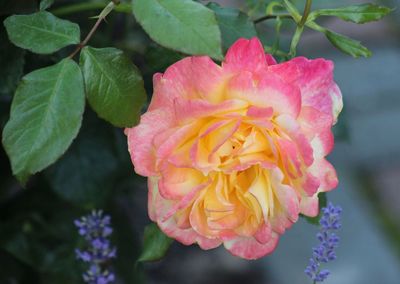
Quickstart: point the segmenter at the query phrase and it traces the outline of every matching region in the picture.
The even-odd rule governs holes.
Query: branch
[[[275,14],[273,15],[267,15],[254,20],[254,24],[257,24],[266,20],[273,19],[275,19],[279,17],[283,19],[286,18],[286,19],[290,19],[293,17],[289,14]]]
[[[102,11],[98,17],[97,21],[83,41],[79,44],[72,54],[71,54],[67,57],[72,59],[85,45],[86,45],[93,35],[99,26],[100,24],[111,11],[115,8],[118,3],[117,1],[111,1]]]

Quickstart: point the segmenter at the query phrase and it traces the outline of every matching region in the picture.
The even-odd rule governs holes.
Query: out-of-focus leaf
[[[24,76],[16,91],[12,104],[10,118],[3,131],[2,143],[10,159],[13,172],[23,184],[30,175],[42,170],[57,160],[67,149],[77,134],[81,125],[82,116],[84,108],[84,88],[82,74],[77,64],[68,58],[55,65],[37,70]]]
[[[41,0],[40,3],[40,10],[45,10],[51,6],[54,2],[54,0]]]
[[[221,35],[215,15],[212,11],[201,4],[190,0],[133,0],[133,13],[140,24],[153,40],[163,46],[189,54],[200,55],[208,55],[218,60],[222,60],[221,39]]]
[[[53,190],[64,199],[77,204],[84,205],[93,208],[100,208],[104,206],[112,191],[115,180],[117,170],[119,165],[117,155],[115,151],[115,143],[113,130],[110,125],[106,125],[93,114],[89,112],[85,116],[81,130],[78,136],[70,148],[63,157],[52,166],[45,171],[46,176]]]
[[[159,260],[163,258],[173,241],[172,239],[168,237],[158,228],[157,224],[153,223],[145,227],[144,234],[144,239],[143,250],[138,260],[138,262],[154,261]]]
[[[326,207],[327,203],[327,199],[326,194],[325,192],[322,192],[318,194],[319,202],[319,210],[320,208],[319,214],[315,217],[310,217],[303,215],[299,215],[302,217],[309,223],[313,225],[319,225],[319,222],[322,216],[322,213],[321,208]]]
[[[313,20],[320,16],[335,16],[343,20],[359,24],[375,21],[379,20],[388,14],[393,10],[390,8],[369,3],[354,5],[349,6],[331,9],[326,9],[316,10],[310,13],[308,20]]]
[[[5,32],[4,27],[0,26],[0,48],[1,52],[0,61],[0,96],[5,95],[10,95],[14,92],[18,82],[22,76],[23,72],[24,60],[25,51],[21,49],[17,48],[10,43],[7,37]]]
[[[265,10],[269,1],[267,0],[245,0],[247,8],[246,10],[248,10],[248,14],[253,17],[256,16],[260,15],[266,12],[265,11]]]
[[[343,52],[348,54],[356,58],[360,57],[361,56],[366,57],[370,57],[372,54],[370,50],[361,44],[361,42],[329,30],[327,30],[325,34],[326,36],[333,45]]]
[[[246,14],[238,10],[231,8],[224,8],[219,5],[215,3],[209,3],[207,6],[215,12],[219,26],[221,31],[223,48],[226,50],[239,38],[251,38],[257,36],[257,32],[253,23]]]
[[[100,117],[119,127],[130,127],[136,124],[139,119],[141,109],[146,99],[146,94],[141,74],[137,68],[123,52],[114,48],[100,48],[85,47],[81,53],[80,63],[82,68],[85,81],[87,95],[89,103]]]
[[[69,21],[60,19],[50,13],[45,11],[41,11],[30,15],[14,15],[7,18],[4,22],[9,38],[14,44],[22,48],[27,49],[33,52],[41,54],[47,54],[52,53],[70,44],[78,44],[80,41],[80,30],[78,25]]]
[[[356,58],[361,56],[366,57],[370,57],[372,54],[370,50],[364,46],[358,41],[332,31],[320,26],[314,22],[307,22],[307,26],[311,28],[320,32],[324,33],[325,35],[332,44],[341,51]]]

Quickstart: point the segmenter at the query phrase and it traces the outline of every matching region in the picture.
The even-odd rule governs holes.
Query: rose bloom
[[[300,56],[279,65],[270,54],[265,54],[262,44],[256,37],[250,40],[240,39],[229,49],[221,67],[205,56],[188,57],[177,62],[168,68],[164,74],[158,73],[154,75],[154,92],[148,111],[142,115],[139,126],[126,129],[129,150],[136,173],[148,177],[148,208],[150,217],[166,235],[188,245],[196,243],[203,249],[215,248],[222,244],[234,255],[248,259],[260,258],[273,251],[281,234],[297,221],[300,213],[309,216],[316,216],[319,211],[317,194],[334,189],[338,183],[334,167],[324,158],[332,149],[334,141],[331,129],[342,107],[341,93],[333,79],[333,62],[322,59],[310,60]]]

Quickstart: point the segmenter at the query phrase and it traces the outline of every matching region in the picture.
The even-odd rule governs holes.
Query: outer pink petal
[[[319,200],[317,196],[317,194],[315,194],[315,195],[311,197],[307,197],[307,196],[302,197],[300,205],[300,212],[305,215],[310,217],[314,217],[318,215],[319,211]]]
[[[154,177],[150,177],[147,179],[148,191],[148,201],[147,199],[148,205],[148,213],[149,217],[153,222],[157,222],[157,214],[155,205],[158,194],[159,194],[158,191],[157,187],[158,179]]]
[[[266,61],[268,65],[273,65],[277,64],[277,62],[274,57],[270,54],[266,53],[265,55]]]
[[[302,107],[300,115],[297,119],[301,126],[303,131],[310,141],[318,134],[325,131],[326,129],[330,129],[332,125],[332,117],[328,114],[322,112],[312,107],[308,106]]]
[[[309,168],[310,173],[311,173],[320,180],[320,186],[318,190],[318,192],[324,192],[329,191],[337,187],[338,183],[338,180],[336,172],[334,168],[326,159],[323,158],[318,160],[314,161],[313,165]]]
[[[270,223],[267,222],[262,225],[261,226],[254,236],[258,243],[264,244],[270,242],[272,238],[273,233],[272,230]]]
[[[170,237],[175,239],[185,245],[190,245],[194,243],[198,243],[201,248],[205,250],[212,249],[218,247],[222,242],[218,239],[210,239],[200,235],[195,231],[191,228],[185,229],[180,229],[174,221],[173,219],[169,219],[168,221],[164,222],[158,222],[159,227],[164,233]]]
[[[218,95],[218,89],[221,84],[223,79],[223,75],[221,67],[214,63],[209,57],[202,56],[200,57],[187,57],[175,63],[168,68],[162,76],[159,74],[154,75],[155,86],[153,95],[149,110],[165,107],[173,110],[173,105],[175,100],[180,98],[193,99],[203,99],[215,102],[222,100]]]
[[[270,253],[274,250],[278,243],[279,238],[277,233],[272,233],[271,239],[266,243],[262,244],[252,237],[240,237],[230,240],[224,242],[225,248],[234,255],[243,258],[251,260],[260,258]]]
[[[307,172],[305,180],[303,185],[304,191],[308,196],[312,196],[317,192],[319,188],[321,183],[319,179],[312,174]]]
[[[227,52],[225,59],[222,66],[226,70],[235,72],[247,70],[248,71],[256,71],[267,67],[267,60],[265,56],[264,48],[258,38],[247,39],[241,38],[232,45]]]
[[[311,106],[322,112],[329,114],[335,122],[337,117],[342,108],[342,97],[339,89],[333,80],[333,62],[323,59],[309,60],[303,57],[297,57],[287,62],[271,66],[270,69],[277,74],[278,74],[288,82],[296,84],[301,90],[303,106]]]
[[[128,151],[130,152],[131,158],[135,168],[135,172],[143,176],[149,176],[156,175],[155,159],[153,145],[154,136],[174,126],[175,122],[175,119],[172,113],[163,109],[158,109],[156,110],[147,112],[141,116],[140,124],[138,126],[131,128],[126,128],[125,133],[128,137]]]
[[[314,157],[321,157],[325,156],[330,153],[332,149],[334,144],[334,140],[331,128],[333,121],[331,116],[316,109],[312,107],[307,106],[302,108],[299,118],[297,119],[301,126],[302,130],[305,134],[312,145],[314,153]]]
[[[297,120],[290,116],[286,115],[282,115],[278,117],[277,116],[276,121],[282,129],[287,133],[296,144],[304,162],[307,166],[311,165],[313,161],[313,149],[310,144],[310,143],[302,131]]]

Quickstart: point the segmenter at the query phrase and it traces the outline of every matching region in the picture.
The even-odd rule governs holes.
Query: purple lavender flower
[[[87,248],[84,250],[76,249],[76,254],[77,258],[85,262],[89,263],[90,267],[83,275],[84,281],[89,284],[103,284],[112,283],[115,278],[114,274],[105,269],[109,260],[116,257],[116,248],[111,246],[111,244],[108,238],[112,232],[111,223],[110,225],[111,218],[107,215],[103,216],[103,212],[101,210],[97,211],[92,211],[92,213],[83,217],[79,220],[75,220],[74,223],[78,229],[79,234],[84,237],[87,243]]]
[[[342,210],[340,206],[335,206],[330,202],[327,207],[322,208],[322,216],[320,222],[320,230],[317,234],[317,238],[320,243],[318,246],[313,248],[312,258],[310,258],[309,263],[304,272],[313,280],[313,283],[322,282],[327,278],[330,273],[327,269],[321,269],[321,265],[328,262],[336,259],[335,247],[338,247],[339,239],[335,232],[341,228],[340,217]]]

